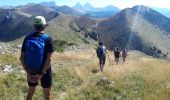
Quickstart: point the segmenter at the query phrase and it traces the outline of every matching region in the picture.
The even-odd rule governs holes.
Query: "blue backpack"
[[[27,38],[25,44],[25,50],[26,48],[25,55],[25,60],[26,70],[31,73],[37,73],[41,71],[43,66],[43,58],[45,46],[46,41],[49,36],[47,34],[43,34],[37,37],[34,37],[30,35]]]
[[[98,59],[99,58],[103,58],[105,56],[104,51],[101,47],[98,47],[96,51]]]

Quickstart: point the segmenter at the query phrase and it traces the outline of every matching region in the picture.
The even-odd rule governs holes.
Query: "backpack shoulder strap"
[[[40,37],[46,44],[48,37],[49,39],[49,35],[44,33],[44,35],[43,33]]]
[[[50,36],[48,34],[44,34],[40,36],[42,37],[41,38],[45,40]]]

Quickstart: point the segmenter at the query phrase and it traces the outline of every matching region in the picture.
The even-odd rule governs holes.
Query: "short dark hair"
[[[100,46],[104,44],[103,43],[101,40],[99,43]]]
[[[35,30],[40,31],[41,31],[45,30],[46,26],[47,25],[34,25]]]

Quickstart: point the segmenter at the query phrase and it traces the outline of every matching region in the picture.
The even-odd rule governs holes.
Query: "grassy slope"
[[[72,17],[64,15],[65,14],[60,14],[60,15],[51,21],[49,23],[49,27],[47,28],[47,32],[51,33],[56,39],[61,39],[71,41],[75,41],[72,39],[76,39],[75,37],[77,36],[72,34],[76,34],[75,32],[70,29],[69,25],[73,19]]]
[[[74,31],[69,27],[71,23],[73,24],[73,26],[77,27],[76,24],[72,23],[72,22],[76,22],[74,21],[79,18],[71,16],[70,16],[63,14],[61,14],[47,23],[50,25],[47,27],[46,32],[53,36],[54,40],[63,40],[69,43],[71,43],[79,45],[83,45],[85,44],[84,40],[89,42],[93,44],[97,44],[95,43],[97,42],[91,39],[89,40],[90,39],[85,39],[84,37],[84,33],[82,32],[76,32]],[[22,37],[16,40],[10,42],[10,43],[17,44],[21,44],[25,36]]]
[[[126,100],[124,99],[133,100],[139,99],[144,100],[169,100],[170,96],[170,82],[169,78],[170,72],[170,67],[169,69],[170,64],[168,61],[149,57],[139,52],[134,51],[129,54],[127,61],[124,65],[121,60],[120,65],[112,65],[110,66],[108,61],[106,61],[106,66],[103,73],[98,72],[98,61],[95,54],[93,60],[92,57],[93,53],[90,49],[90,51],[83,51],[85,52],[80,51],[74,52],[76,51],[71,51],[63,53],[58,54],[54,53],[52,64],[53,72],[52,100],[57,100],[55,99],[62,100],[105,100],[103,99],[111,100],[115,99],[116,100]],[[3,64],[7,63],[5,59],[10,61],[14,63],[15,72],[9,74],[5,74],[1,73],[0,82],[0,99],[5,100],[22,100],[26,97],[27,88],[26,77],[24,73],[21,73],[21,67],[18,67],[16,60],[14,60],[15,56],[11,55],[10,59],[5,57],[1,55],[0,58],[0,63]],[[33,100],[42,100],[43,96],[42,89],[38,86],[36,93]],[[107,77],[111,82],[110,84],[102,84],[96,85],[103,77]],[[112,58],[110,52],[110,58],[114,59]]]
[[[140,18],[142,17],[138,15],[132,16],[127,14],[126,17],[129,23],[129,24],[133,31],[138,32],[138,34],[141,38],[142,36],[142,39],[144,43],[144,44],[148,45],[152,45],[157,46],[157,47],[165,52],[168,52],[170,49],[170,44],[168,44],[170,41],[170,35],[162,30],[160,30],[160,28],[153,25],[147,21],[142,18]]]
[[[47,32],[51,33],[53,35],[55,39],[60,40],[64,40],[70,42],[68,43],[82,44],[84,43],[82,38],[85,38],[82,36],[84,36],[82,32],[76,32],[72,30],[69,26],[70,26],[71,22],[75,20],[75,17],[70,16],[62,14],[59,15],[59,16],[49,22],[49,27],[47,28]]]
[[[166,30],[161,30],[160,27],[157,26],[152,23],[151,23],[140,15],[134,12],[129,9],[126,9],[121,12],[117,14],[110,19],[103,21],[99,24],[99,31],[101,39],[104,39],[106,46],[112,48],[117,47],[117,46],[122,48],[127,47],[127,48],[132,47],[137,47],[134,49],[144,51],[146,54],[146,49],[148,49],[151,47],[155,46],[159,49],[163,51],[162,52],[166,54],[170,49],[170,44],[168,44],[170,41],[170,35],[167,34],[170,34],[164,31]],[[168,56],[170,57],[169,54]],[[133,33],[135,34],[132,34]]]

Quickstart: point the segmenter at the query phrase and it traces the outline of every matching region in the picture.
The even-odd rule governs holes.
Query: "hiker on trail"
[[[100,68],[101,72],[103,72],[104,64],[105,66],[106,54],[106,48],[103,44],[103,42],[99,42],[99,45],[96,51],[98,59],[99,59]]]
[[[121,56],[120,53],[118,46],[116,49],[115,47],[114,54],[116,64],[120,63],[119,62],[119,57]]]
[[[52,38],[47,34],[45,34],[45,31],[44,31],[47,25],[46,22],[45,18],[41,16],[36,16],[34,19],[34,25],[33,23],[35,30],[36,31],[25,37],[22,47],[20,59],[23,67],[27,74],[27,80],[29,87],[27,96],[26,100],[32,100],[32,98],[35,92],[36,86],[37,86],[39,81],[41,81],[41,86],[42,86],[45,98],[45,100],[52,100],[50,99],[51,94],[52,76],[51,65],[50,65],[52,53],[53,53],[53,49]]]
[[[127,50],[125,48],[122,52],[123,64],[126,60],[127,54]]]

